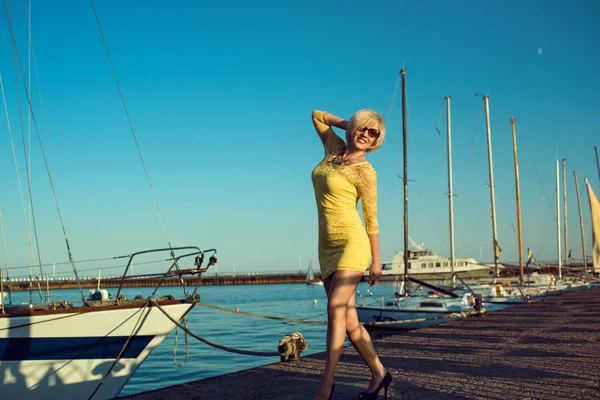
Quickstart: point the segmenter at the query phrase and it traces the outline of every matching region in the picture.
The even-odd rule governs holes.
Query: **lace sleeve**
[[[332,127],[328,125],[324,122],[323,111],[315,110],[312,114],[313,123],[318,134],[324,146],[326,156],[328,155],[335,154],[339,150],[340,146],[345,145],[345,142],[333,131]]]
[[[356,185],[359,197],[362,203],[363,216],[365,223],[367,234],[374,234],[379,232],[377,217],[377,179],[376,172],[369,163],[367,168],[362,169],[361,173]]]

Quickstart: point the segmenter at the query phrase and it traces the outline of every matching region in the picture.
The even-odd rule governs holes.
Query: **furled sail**
[[[590,206],[590,210],[592,223],[593,243],[593,248],[592,255],[594,271],[595,273],[600,274],[600,203],[593,191],[590,184],[586,178],[586,183],[588,195]]]

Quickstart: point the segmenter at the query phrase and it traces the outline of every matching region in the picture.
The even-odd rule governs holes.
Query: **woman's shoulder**
[[[372,165],[369,161],[365,161],[354,164],[354,166],[363,174],[372,175],[376,175],[376,171]]]
[[[376,171],[371,164],[367,161],[364,161],[348,166],[354,169],[354,174],[358,180],[357,182],[362,182],[364,183],[372,181],[376,181],[377,177]]]

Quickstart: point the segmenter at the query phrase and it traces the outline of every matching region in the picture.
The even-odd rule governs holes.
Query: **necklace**
[[[333,159],[332,162],[335,166],[336,165],[340,166],[348,163],[353,160],[364,156],[364,154],[360,154],[360,155],[349,158],[342,158],[344,157],[340,154],[338,157],[342,157],[341,161],[336,161],[337,157]]]

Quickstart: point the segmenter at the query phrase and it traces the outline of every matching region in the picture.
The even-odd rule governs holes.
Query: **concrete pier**
[[[376,348],[383,363],[394,376],[387,399],[600,399],[600,286],[545,298],[541,300],[476,317],[409,332],[392,332],[372,331]],[[285,400],[312,399],[324,366],[324,354],[320,353],[292,362],[279,362],[261,367],[120,398],[130,400],[181,399],[280,399]],[[336,389],[333,399],[355,399],[368,383],[369,371],[353,348],[349,347],[344,349],[336,375]]]

